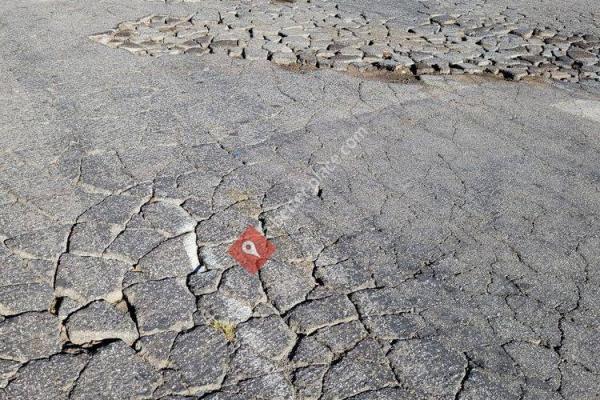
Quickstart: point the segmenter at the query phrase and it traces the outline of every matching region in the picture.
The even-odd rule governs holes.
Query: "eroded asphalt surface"
[[[340,72],[348,58],[339,57],[315,71],[290,71],[265,60],[238,59],[242,52],[192,50],[196,55],[139,56],[94,42],[87,37],[152,14],[186,16],[202,10],[235,7],[237,3],[209,2],[167,4],[145,1],[49,1],[3,2],[0,6],[0,239],[0,399],[597,399],[600,394],[600,303],[600,158],[599,154],[600,84],[580,70],[594,65],[567,55],[599,54],[593,36],[598,34],[598,5],[593,2],[461,2],[375,2],[368,5],[370,18],[394,19],[395,29],[414,27],[426,14],[429,25],[472,14],[498,18],[504,25],[488,43],[533,38],[558,47],[545,54],[577,71],[548,80],[509,81],[496,77],[435,75],[404,83]],[[226,254],[227,248],[249,224],[259,229],[278,247],[274,256],[257,275],[250,275]],[[517,9],[529,26],[513,36],[505,29]],[[340,2],[339,11],[360,13],[361,2]],[[302,33],[287,43],[307,43]],[[549,32],[562,35],[548,42]]]

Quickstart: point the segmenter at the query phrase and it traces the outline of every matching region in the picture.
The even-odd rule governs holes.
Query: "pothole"
[[[416,76],[434,74],[451,75],[474,74],[490,74],[513,80],[535,77],[542,77],[574,82],[584,79],[600,80],[600,38],[587,34],[569,34],[543,27],[528,27],[524,16],[500,15],[493,17],[480,17],[453,14],[431,15],[426,24],[410,27],[402,26],[390,20],[369,18],[365,15],[342,12],[335,3],[324,1],[294,3],[280,2],[249,4],[220,9],[206,9],[189,16],[149,15],[136,21],[121,22],[115,29],[90,36],[92,40],[114,48],[124,49],[137,55],[155,56],[181,54],[201,56],[218,53],[254,61],[268,60],[280,66],[326,69],[376,76],[389,76],[381,71],[390,71],[397,75]]]

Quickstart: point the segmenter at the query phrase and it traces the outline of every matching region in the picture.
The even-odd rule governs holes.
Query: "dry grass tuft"
[[[215,320],[213,320],[210,324],[211,327],[222,332],[227,340],[230,342],[234,342],[235,340],[235,326],[229,322],[225,321]]]

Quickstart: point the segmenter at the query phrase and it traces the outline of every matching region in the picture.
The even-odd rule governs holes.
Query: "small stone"
[[[536,55],[523,55],[519,57],[519,58],[526,61],[531,63],[532,65],[537,66],[542,63],[546,61],[546,58]]]
[[[397,64],[402,66],[405,67],[409,67],[413,65],[414,61],[409,57],[405,55],[393,54],[392,58]]]
[[[267,36],[278,36],[279,29],[276,27],[269,25],[258,25],[256,26],[251,28],[251,33],[253,38],[263,38]]]
[[[321,40],[316,40],[312,39],[310,43],[309,49],[317,51],[320,50],[325,50],[332,44],[331,39]]]
[[[331,59],[327,58],[318,58],[317,61],[317,67],[327,69],[325,68],[330,68],[333,66],[333,62]]]
[[[517,81],[522,79],[523,78],[528,75],[528,71],[527,68],[502,68],[500,71],[506,78]]]
[[[115,31],[114,30],[110,30],[110,31],[103,32],[92,35],[89,36],[90,39],[97,42],[108,46],[109,42],[110,43],[114,36]]]
[[[296,64],[297,60],[297,58],[295,54],[287,52],[275,52],[277,53],[273,53],[271,57],[271,61],[279,65],[291,65]]]
[[[349,68],[350,64],[345,62],[339,61],[333,61],[332,68],[337,71],[342,71],[340,72],[347,71]]]
[[[483,72],[484,71],[484,67],[469,63],[455,63],[457,64],[452,64],[453,67],[457,67],[464,71],[465,73],[470,74],[478,74]]]
[[[263,49],[268,51],[270,54],[283,53],[293,53],[292,49],[291,49],[283,44],[279,43],[270,42],[266,42],[262,47]]]
[[[498,49],[498,45],[497,41],[495,37],[484,37],[478,42],[486,51],[491,52],[495,51]]]
[[[430,19],[432,23],[436,23],[442,25],[452,25],[456,23],[456,19],[453,17],[449,15],[445,14],[441,15],[435,15],[430,18]]]
[[[183,38],[188,40],[192,40],[197,39],[204,36],[208,34],[209,31],[207,27],[195,25],[197,26],[190,27],[189,29],[181,30],[177,31],[177,37],[179,38]]]
[[[344,56],[350,56],[362,58],[363,56],[363,51],[353,47],[347,46],[340,49],[339,49],[338,53]]]
[[[476,39],[480,39],[488,36],[492,36],[490,32],[491,28],[486,26],[480,26],[473,28],[469,28],[465,30],[465,33],[468,37]]]
[[[365,57],[388,58],[392,57],[392,50],[389,46],[385,45],[371,45],[367,46],[363,46],[360,50],[364,52]]]
[[[504,36],[508,34],[515,27],[510,25],[502,24],[494,24],[489,31],[490,33],[496,36]]]
[[[437,73],[445,75],[450,74],[450,66],[448,62],[443,60],[436,60],[436,61],[433,65]]]
[[[430,35],[438,33],[440,29],[440,26],[436,24],[432,24],[434,25],[423,25],[410,28],[408,32],[413,33],[420,35]]]
[[[281,41],[281,43],[294,50],[299,50],[307,48],[310,46],[310,41],[308,38],[299,36],[290,36],[288,37],[284,37]]]
[[[213,39],[213,37],[209,35],[205,36],[202,36],[194,39],[195,42],[200,45],[200,47],[204,49],[208,49],[209,46]]]
[[[331,59],[335,66],[336,63],[340,65],[341,65],[345,64],[346,66],[351,63],[358,62],[362,61],[362,56],[348,55],[336,54],[336,55],[331,58]]]
[[[195,41],[191,40],[189,40],[177,46],[177,48],[182,49],[183,49],[186,54],[189,50],[193,49],[197,49],[206,50],[200,44]]]
[[[317,66],[317,59],[315,53],[305,51],[301,53],[300,52],[299,56],[299,60],[302,65]]]
[[[421,52],[417,51],[412,51],[410,54],[410,58],[416,63],[429,59],[433,58],[434,56],[430,53]]]
[[[573,59],[569,57],[565,56],[558,56],[553,60],[553,64],[554,64],[562,68],[569,69],[571,69],[574,63]]]
[[[571,73],[565,70],[561,69],[562,70],[551,71],[550,73],[552,78],[558,80],[563,80],[568,79],[571,77]]]
[[[245,59],[253,61],[264,60],[266,60],[268,56],[268,51],[263,49],[250,48],[246,47],[243,54]]]
[[[594,54],[588,51],[579,48],[571,47],[567,52],[568,57],[572,58],[575,61],[584,65],[591,65],[595,64],[600,61],[598,57]]]
[[[229,49],[228,55],[233,58],[242,58],[243,54],[243,48],[241,47],[237,47]]]
[[[585,73],[593,73],[595,74],[600,73],[600,64],[596,64],[598,65],[583,65],[579,68],[580,72]]]
[[[367,72],[374,71],[377,69],[372,63],[368,62],[358,62],[356,63],[351,63],[348,67],[348,69],[354,71],[358,71],[359,73],[363,73]]]
[[[534,30],[528,27],[519,27],[519,28],[512,30],[510,33],[517,35],[524,38],[524,39],[528,39],[532,37]]]
[[[561,37],[557,36],[552,38],[547,39],[546,38],[544,42],[548,45],[550,45],[553,49],[557,49],[561,51],[566,52],[571,46],[571,42]]]
[[[220,49],[225,48],[230,48],[237,47],[239,43],[237,39],[223,39],[219,40],[217,38],[213,39],[209,46],[212,50]]]
[[[331,58],[335,56],[335,52],[330,50],[319,50],[316,55],[318,59],[329,58]]]
[[[309,32],[306,32],[302,26],[298,25],[299,26],[295,26],[287,27],[282,29],[278,32],[280,35],[285,37],[290,36],[304,37],[307,38],[309,37]]]
[[[133,42],[135,41],[126,40],[118,46],[119,49],[123,49],[135,54],[142,54],[146,52],[145,48],[141,45],[137,43]]]
[[[414,66],[417,75],[422,75],[431,74],[435,73],[435,68],[431,65],[428,64],[424,62],[417,62]]]
[[[265,33],[264,38],[265,40],[269,42],[276,43],[280,43],[282,38],[282,37],[277,34],[275,35],[266,35]]]
[[[508,35],[499,39],[498,44],[498,50],[507,50],[522,47],[528,43],[522,37],[515,35]]]

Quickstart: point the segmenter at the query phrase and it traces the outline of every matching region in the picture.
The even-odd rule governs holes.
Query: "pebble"
[[[504,68],[500,71],[506,78],[517,81],[522,79],[523,78],[528,75],[528,69],[526,68]]]
[[[453,17],[449,15],[445,14],[441,15],[437,15],[430,18],[431,22],[436,23],[442,25],[452,25],[456,23],[456,19]]]
[[[244,58],[246,59],[255,61],[256,60],[266,60],[268,56],[268,51],[263,49],[251,48],[245,48],[244,51]]]
[[[534,31],[530,28],[525,26],[524,27],[520,27],[511,31],[511,33],[512,33],[521,37],[525,39],[530,39],[532,36]]]
[[[581,49],[573,47],[567,51],[567,55],[572,59],[584,65],[592,65],[598,63],[598,57],[592,53],[588,51]]]
[[[297,58],[295,54],[291,52],[274,52],[271,57],[271,61],[279,65],[291,65],[296,63],[297,62]]]
[[[480,66],[474,64],[468,63],[458,63],[451,66],[456,67],[457,67],[464,71],[465,73],[470,74],[476,74],[484,72],[484,68]]]
[[[294,52],[290,48],[283,44],[279,43],[269,42],[267,42],[261,47],[266,50],[270,53],[277,53],[275,52],[284,53],[290,53]]]

